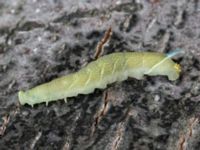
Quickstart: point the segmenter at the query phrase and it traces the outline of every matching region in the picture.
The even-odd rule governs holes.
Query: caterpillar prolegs
[[[46,102],[46,104],[51,101],[55,101],[59,99],[64,99],[68,97],[73,97],[79,94],[85,94],[92,93],[96,88],[103,89],[109,84],[117,81],[121,81],[125,80],[129,77],[133,77],[137,79],[142,79],[144,75],[156,76],[157,75],[163,75],[167,76],[169,80],[176,80],[179,76],[181,70],[179,65],[174,62],[170,57],[164,54],[155,52],[117,52],[119,53],[114,53],[101,57],[95,61],[91,62],[84,68],[83,68],[77,72],[55,79],[49,82],[35,87],[25,92],[19,91],[18,95],[20,104],[24,105],[26,103],[32,106],[39,103]]]

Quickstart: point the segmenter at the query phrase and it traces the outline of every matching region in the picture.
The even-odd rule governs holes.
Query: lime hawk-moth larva
[[[95,61],[91,62],[84,68],[83,68],[77,72],[55,79],[49,82],[35,87],[25,92],[23,91],[19,91],[18,95],[20,103],[23,105],[27,103],[32,106],[39,103],[46,102],[47,105],[49,101],[54,101],[60,99],[65,99],[69,97],[77,96],[79,94],[85,94],[92,93],[95,88],[104,89],[107,85],[116,81],[121,81],[125,80],[129,77],[133,77],[137,79],[142,79],[144,75],[148,75],[152,76],[159,75],[163,75],[167,76],[169,80],[176,80],[179,76],[181,70],[179,65],[173,61],[169,55],[164,54],[156,52],[117,52],[119,53],[114,53],[101,57]]]

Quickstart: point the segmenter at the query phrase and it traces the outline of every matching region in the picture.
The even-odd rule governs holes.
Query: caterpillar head
[[[173,81],[179,78],[181,70],[181,69],[180,65],[176,63],[172,60],[166,57],[166,58],[162,60],[158,63],[157,63],[154,65],[153,66],[151,69],[149,69],[147,73],[144,74],[155,76],[156,75],[165,75],[167,76],[169,80]]]
[[[171,81],[178,79],[180,75],[181,70],[181,66],[179,64],[175,63],[174,63],[173,67],[171,69],[170,73],[168,75],[169,80],[173,80]]]
[[[159,69],[161,73],[159,74],[163,75],[167,75],[168,79],[172,81],[173,81],[178,79],[180,75],[181,69],[180,65],[171,60],[167,60],[169,61],[167,62],[160,67],[160,69]]]

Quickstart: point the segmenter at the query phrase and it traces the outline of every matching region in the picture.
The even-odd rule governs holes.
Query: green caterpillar
[[[181,70],[179,65],[170,59],[174,54],[170,55],[166,55],[161,53],[153,52],[121,52],[115,53],[104,56],[90,63],[84,68],[74,73],[53,80],[49,82],[35,87],[25,92],[19,91],[18,95],[20,104],[24,105],[26,103],[32,106],[39,103],[46,102],[46,106],[51,101],[55,101],[59,99],[65,99],[69,97],[77,96],[79,94],[85,94],[92,93],[95,88],[104,89],[107,85],[116,81],[121,81],[125,80],[129,77],[133,77],[137,79],[142,79],[144,75],[148,75],[152,76],[159,75],[167,75],[169,80],[176,80],[179,76]]]

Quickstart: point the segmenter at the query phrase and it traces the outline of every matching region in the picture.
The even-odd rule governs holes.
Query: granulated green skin
[[[160,53],[152,52],[125,52],[123,53],[115,53],[104,56],[90,63],[84,68],[77,72],[55,79],[49,82],[35,87],[25,92],[19,91],[18,95],[20,103],[23,105],[27,103],[32,106],[35,104],[46,102],[48,105],[48,102],[75,96],[79,94],[85,94],[92,93],[95,88],[104,89],[107,85],[116,81],[121,81],[125,80],[129,77],[133,77],[137,79],[142,79],[144,75],[149,75],[153,76],[158,75],[167,75],[169,80],[176,80],[179,76],[180,70],[180,66],[174,62],[164,54]]]

